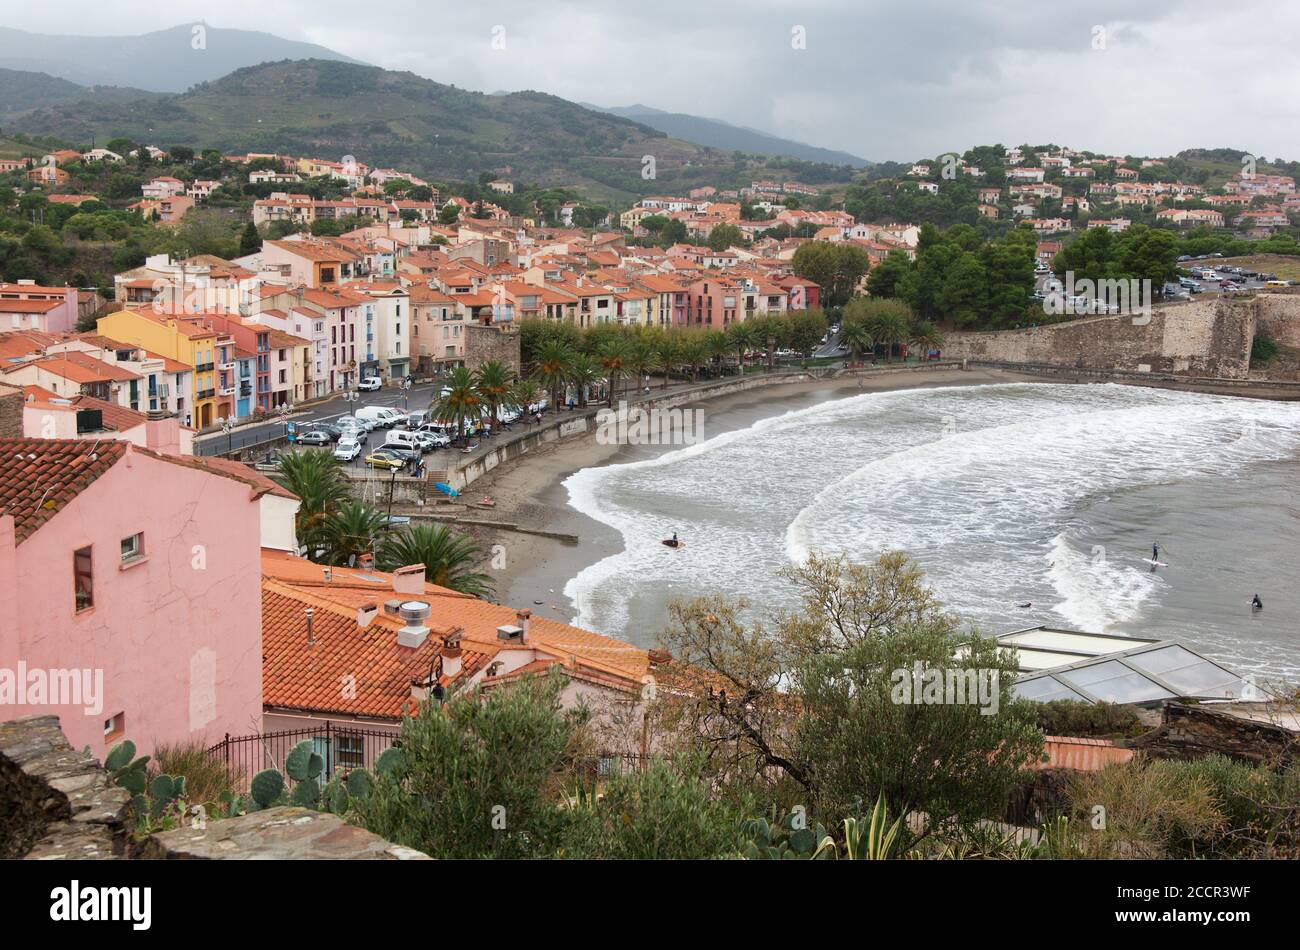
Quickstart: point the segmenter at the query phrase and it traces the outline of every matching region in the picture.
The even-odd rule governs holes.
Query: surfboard
[[[684,541],[678,540],[675,544],[669,539],[661,540],[661,544],[672,549],[680,549],[684,547]]]
[[[1142,560],[1154,566],[1168,566],[1167,562],[1164,562],[1147,558],[1143,558]]]

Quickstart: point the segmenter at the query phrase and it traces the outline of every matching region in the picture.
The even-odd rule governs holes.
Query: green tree
[[[723,251],[734,246],[743,246],[745,242],[744,234],[736,225],[724,223],[712,228],[707,239],[707,246],[714,251]]]
[[[799,246],[792,260],[792,268],[797,275],[817,283],[822,291],[822,303],[827,306],[841,306],[851,298],[861,278],[869,270],[869,259],[862,249],[852,244],[821,241],[813,241]]]
[[[475,384],[474,377],[470,370],[464,367],[459,367],[451,371],[445,382],[442,392],[430,405],[430,409],[438,419],[455,424],[458,437],[464,437],[467,422],[477,427],[482,421],[483,400]]]
[[[300,501],[296,523],[298,541],[307,547],[310,555],[314,555],[321,542],[321,530],[326,518],[350,497],[349,482],[341,463],[328,450],[306,449],[282,456],[278,472],[272,477],[276,482],[296,495]]]
[[[560,674],[542,678],[528,677],[483,699],[475,692],[453,696],[444,704],[424,702],[417,715],[402,722],[400,766],[396,772],[381,771],[370,796],[357,804],[358,820],[369,830],[396,843],[415,848],[437,858],[537,858],[563,855],[566,840],[590,819],[566,804],[561,794],[582,736],[582,714],[562,709],[559,698],[568,681]]]
[[[257,253],[262,248],[262,239],[255,225],[250,221],[245,227],[240,236],[239,251],[239,256],[245,256]]]
[[[379,540],[388,526],[387,517],[375,508],[356,500],[348,500],[326,515],[321,524],[318,540],[324,549],[323,563],[341,566],[354,566],[361,554],[374,553]]]
[[[491,576],[474,569],[482,553],[473,539],[444,525],[416,524],[388,532],[379,542],[377,562],[380,569],[387,571],[414,564],[425,564],[425,580],[436,585],[478,597],[489,597],[494,589]]]
[[[483,364],[474,374],[474,385],[483,405],[488,409],[488,415],[494,430],[499,426],[498,411],[506,399],[515,380],[515,373],[499,361],[490,361]]]

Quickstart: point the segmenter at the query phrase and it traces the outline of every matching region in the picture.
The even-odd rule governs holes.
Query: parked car
[[[295,438],[296,443],[305,446],[328,446],[332,441],[329,434],[319,429],[310,429],[306,431],[297,433]]]
[[[357,425],[363,427],[367,432],[372,431],[376,426],[374,419],[369,419],[352,415],[343,415],[334,420],[334,424],[343,427],[349,425]]]
[[[333,454],[335,458],[342,461],[351,462],[361,454],[362,448],[361,443],[352,438],[344,438],[339,441],[334,450]]]
[[[406,466],[408,460],[398,450],[386,448],[379,448],[365,457],[365,463],[372,468],[391,470],[399,470]]]
[[[392,428],[402,415],[390,407],[374,406],[365,406],[356,410],[355,414],[358,418],[373,421],[376,427]]]
[[[357,385],[357,390],[370,392],[382,389],[382,381],[379,377],[371,376],[360,380]]]
[[[345,440],[354,441],[363,446],[367,445],[369,441],[369,432],[363,427],[359,425],[346,425],[341,427],[341,431],[340,442]]]

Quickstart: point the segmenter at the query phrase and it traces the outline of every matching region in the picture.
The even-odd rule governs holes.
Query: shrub
[[[1078,701],[1058,700],[1036,704],[1035,711],[1039,727],[1045,735],[1061,736],[1112,738],[1132,736],[1142,731],[1141,722],[1131,706],[1103,703],[1091,704]]]

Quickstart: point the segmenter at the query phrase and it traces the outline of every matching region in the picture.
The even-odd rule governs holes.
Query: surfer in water
[[[663,540],[662,543],[671,548],[677,548],[682,546],[679,540],[676,532],[675,531],[671,539]]]
[[[1155,562],[1159,561],[1159,548],[1157,542],[1153,542],[1151,561]]]
[[[1252,597],[1251,606],[1252,610],[1257,611],[1262,610],[1262,603],[1257,593]]]

